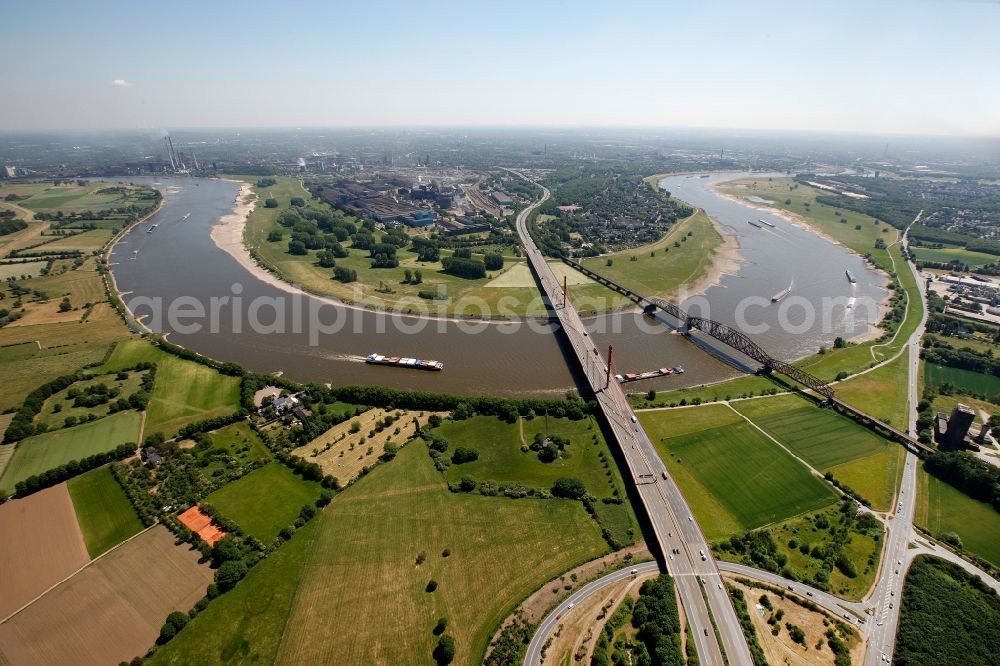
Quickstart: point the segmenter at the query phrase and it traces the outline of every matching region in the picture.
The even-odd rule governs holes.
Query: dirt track
[[[213,574],[207,565],[198,564],[198,553],[187,546],[174,546],[174,536],[164,527],[157,526],[107,554],[0,626],[0,663],[21,664],[115,664],[144,654],[154,642],[167,614],[174,610],[188,611],[202,595]]]
[[[23,498],[0,505],[0,619],[4,618],[88,562],[89,558],[65,482]]]

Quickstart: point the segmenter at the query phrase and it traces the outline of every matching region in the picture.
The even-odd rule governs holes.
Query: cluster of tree
[[[0,218],[0,236],[8,235],[27,228],[27,223],[22,220],[6,218]]]
[[[414,238],[412,241],[412,246],[411,250],[417,254],[418,261],[423,262],[436,262],[440,260],[440,247],[437,241],[424,238]]]
[[[612,640],[616,632],[632,618],[634,603],[630,597],[626,596],[618,607],[607,620],[594,645],[590,666],[611,666],[612,662],[611,657]],[[640,666],[648,666],[652,663],[644,643],[640,643],[635,647],[640,648],[633,652],[628,662]]]
[[[488,654],[484,661],[482,666],[513,666],[521,664],[525,650],[536,630],[536,625],[525,618],[522,610],[518,609],[514,614],[512,620],[503,626],[499,634],[491,642]]]
[[[744,594],[739,588],[728,586],[728,592],[731,599],[743,632],[748,644],[753,662],[753,666],[767,666],[768,662],[758,639]],[[764,596],[762,600],[768,598]]]
[[[988,335],[995,343],[1000,343],[1000,327],[982,322],[963,319],[948,315],[935,313],[929,316],[926,327],[927,333],[934,333],[950,337],[958,337],[969,331]]]
[[[351,385],[326,389],[322,387],[309,387],[316,392],[312,399],[322,398],[331,402],[338,400],[353,404],[377,407],[411,409],[433,411],[452,411],[455,420],[462,420],[476,414],[500,417],[510,423],[516,422],[518,416],[527,416],[546,412],[550,417],[557,418],[565,417],[574,420],[583,419],[594,407],[577,397],[569,397],[565,400],[522,399],[487,397],[474,397],[416,391],[378,386],[365,386]]]
[[[924,465],[926,471],[960,490],[967,495],[980,501],[990,503],[996,511],[1000,512],[1000,469],[984,461],[965,451],[935,451],[925,458]]]
[[[357,281],[357,270],[340,266],[337,266],[334,270],[333,275],[333,279],[343,283],[351,283]]]
[[[15,491],[18,496],[22,497],[62,482],[90,470],[113,461],[126,458],[134,454],[136,446],[132,443],[124,443],[108,452],[98,453],[79,460],[74,460],[18,482],[15,486]]]
[[[1000,358],[995,358],[990,350],[983,352],[965,347],[957,348],[942,340],[931,338],[925,338],[921,357],[928,362],[996,376],[1000,376]]]
[[[391,243],[385,242],[376,243],[369,248],[369,255],[372,260],[371,265],[372,268],[393,268],[398,267],[399,261],[396,254],[397,246]]]
[[[668,576],[662,575],[654,579],[645,581],[641,587],[632,615],[632,624],[637,630],[636,639],[643,644],[653,666],[683,666],[685,661],[681,647],[681,628],[672,579]]]
[[[265,188],[270,187],[277,184],[277,179],[270,177],[265,177],[257,180],[256,187],[261,188]]]
[[[907,665],[916,664],[934,664],[938,666],[959,666],[996,663],[996,655],[1000,653],[1000,597],[977,576],[972,576],[956,565],[931,556],[921,555],[914,560],[908,571],[902,596],[900,622],[896,638],[894,663]]]
[[[32,391],[26,398],[12,419],[6,430],[4,437],[4,443],[16,442],[45,430],[44,424],[37,424],[32,423],[35,417],[41,410],[45,402],[50,396],[63,390],[84,377],[80,372],[55,378]]]
[[[444,257],[441,261],[444,272],[453,275],[467,279],[478,279],[486,277],[486,265],[481,261],[453,255],[449,257]]]

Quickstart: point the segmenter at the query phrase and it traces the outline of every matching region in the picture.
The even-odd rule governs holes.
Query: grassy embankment
[[[89,555],[94,558],[139,532],[143,529],[143,525],[120,485],[112,474],[109,467],[105,466],[90,471],[68,481],[67,486]]]
[[[257,190],[258,204],[248,219],[244,240],[261,262],[284,279],[309,291],[373,307],[400,307],[404,312],[408,309],[447,313],[510,315],[544,315],[545,309],[526,260],[513,255],[512,246],[506,246],[504,267],[499,271],[490,271],[485,278],[468,279],[444,273],[440,262],[420,262],[410,247],[397,250],[399,266],[395,268],[372,268],[368,250],[352,249],[350,240],[341,243],[350,256],[336,259],[336,266],[355,269],[358,281],[345,284],[332,279],[333,269],[319,266],[315,250],[302,257],[288,254],[289,230],[278,224],[277,219],[282,212],[291,208],[290,201],[293,197],[303,198],[311,206],[329,211],[332,207],[312,197],[296,178],[278,177],[278,184],[265,188],[256,188],[257,178],[243,178]],[[552,265],[559,278],[568,276],[571,297],[582,302],[607,302],[613,306],[626,301],[606,288],[554,261]],[[422,272],[421,284],[404,284],[406,269]],[[419,298],[419,291],[429,291],[446,295],[446,299],[432,301]],[[279,207],[269,209],[262,205],[265,198],[276,198]],[[268,241],[268,235],[275,231],[283,233],[280,241]],[[412,237],[426,235],[426,231],[408,230]],[[362,220],[346,217],[359,228]],[[442,258],[451,254],[451,250],[441,250]]]
[[[282,528],[293,524],[304,504],[313,504],[320,494],[320,487],[318,483],[307,481],[296,475],[287,467],[275,462],[261,467],[207,496],[203,502],[212,506],[224,516],[233,520],[247,533],[266,543],[271,543]]]
[[[329,507],[279,551],[252,570],[246,580],[215,602],[151,660],[151,664],[227,662],[294,663],[319,662],[366,663],[421,663],[429,660],[437,638],[430,632],[439,616],[449,618],[448,633],[456,638],[456,663],[479,663],[493,631],[519,600],[562,572],[608,550],[596,526],[579,503],[562,500],[511,499],[451,493],[432,464],[425,447],[418,439],[401,449],[396,460],[373,471],[336,498]],[[435,592],[424,591],[431,578],[439,583]]]

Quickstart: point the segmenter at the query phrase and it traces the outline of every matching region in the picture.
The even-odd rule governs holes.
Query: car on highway
[[[637,423],[637,417],[634,415],[632,415],[631,418],[632,423]]]
[[[568,604],[566,608],[567,611],[571,610],[575,605],[576,604],[572,602]]]
[[[666,480],[668,477],[666,470],[662,471],[662,478]]]
[[[723,587],[722,583],[719,583],[718,585],[718,589],[721,590],[723,589]]]
[[[630,572],[631,575],[637,575],[638,573],[638,569],[633,568]]]
[[[688,518],[689,522],[693,522],[693,517],[689,515]]]
[[[708,630],[706,627],[704,630],[704,635],[706,636],[710,635],[708,634]]]
[[[808,591],[806,592],[807,596],[812,597],[813,595],[814,594],[810,591]]]

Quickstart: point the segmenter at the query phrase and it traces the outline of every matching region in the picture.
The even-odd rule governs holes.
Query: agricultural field
[[[158,364],[156,380],[147,414],[145,435],[161,432],[170,437],[189,423],[231,414],[239,409],[239,378],[221,374],[212,368],[180,358],[156,348],[149,341],[133,338],[119,344],[104,365],[100,368],[99,372],[115,372],[142,362],[152,362]]]
[[[5,281],[10,278],[20,279],[38,276],[40,271],[47,266],[48,262],[44,260],[38,261],[30,261],[26,262],[22,261],[0,264],[0,280]]]
[[[247,533],[266,544],[272,542],[282,528],[293,524],[304,504],[313,504],[320,494],[320,487],[318,483],[307,481],[296,475],[286,466],[276,462],[272,462],[251,472],[239,479],[226,485],[206,497],[203,503],[212,506],[222,515],[234,521]]]
[[[938,386],[949,384],[953,385],[958,392],[990,396],[1000,396],[1000,377],[976,372],[964,369],[945,366],[933,363],[923,362],[923,375],[925,386]]]
[[[852,420],[829,409],[821,409],[812,401],[797,395],[791,395],[735,402],[732,406],[809,464],[824,473],[829,472],[837,479],[870,500],[876,510],[885,511],[891,507],[898,482],[899,464],[902,448]]]
[[[725,405],[710,405],[702,407],[640,413],[640,419],[691,506],[709,540],[727,537],[832,505],[836,498],[826,485],[811,474],[806,468]]]
[[[655,243],[598,257],[582,259],[581,263],[588,268],[632,290],[647,296],[670,298],[686,285],[690,285],[705,274],[712,265],[719,247],[723,244],[723,238],[703,210],[698,210],[693,215],[674,224],[663,238]]]
[[[90,559],[66,484],[59,484],[23,498],[0,504],[0,590],[0,619],[5,618],[22,606],[87,563]]]
[[[457,646],[455,663],[479,663],[494,629],[521,599],[571,567],[607,552],[607,546],[580,503],[561,500],[510,499],[449,492],[427,453],[427,448],[418,440],[401,449],[395,460],[374,470],[341,494],[276,554],[256,567],[235,590],[220,598],[156,655],[152,663],[258,662],[263,663],[428,663],[437,638],[430,632],[439,616],[446,616]],[[430,579],[439,583],[435,592],[424,592]],[[385,608],[392,608],[391,619],[385,616]],[[557,541],[557,548],[540,546]]]
[[[13,456],[0,480],[0,490],[10,492],[17,482],[74,460],[79,460],[94,454],[109,451],[124,443],[138,441],[142,415],[129,409],[85,424],[33,436],[19,442]]]
[[[257,205],[248,218],[244,239],[263,263],[270,267],[285,280],[312,292],[336,297],[349,302],[381,307],[392,306],[402,310],[460,312],[468,314],[543,315],[545,310],[524,259],[506,256],[503,268],[479,279],[468,279],[444,273],[440,262],[421,262],[411,247],[398,250],[399,267],[393,268],[372,268],[368,250],[352,248],[349,240],[342,243],[349,256],[336,259],[336,266],[357,271],[357,281],[345,284],[332,279],[332,269],[319,266],[315,251],[297,257],[288,252],[289,230],[278,224],[277,219],[282,212],[291,208],[291,197],[301,197],[311,206],[330,212],[330,206],[313,198],[295,177],[277,177],[278,184],[265,188],[257,188],[258,205],[266,198],[276,198],[279,207],[271,209]],[[591,303],[597,301],[620,305],[625,301],[592,280],[584,279],[569,288],[572,298]],[[422,272],[421,284],[404,283],[406,270]],[[434,292],[446,297],[436,301],[420,299],[419,291]],[[281,240],[267,241],[270,232],[282,232]],[[258,179],[248,177],[242,179],[254,186]],[[360,227],[361,221],[348,216],[348,220]],[[520,275],[507,277],[507,273],[518,269]],[[451,250],[441,250],[442,258],[451,255]],[[408,230],[411,235],[420,236],[419,232]]]
[[[63,375],[69,374],[86,365],[100,362],[108,350],[110,342],[87,343],[49,349],[42,349],[33,341],[0,348],[0,411],[18,407],[29,393],[39,385]]]
[[[12,664],[119,663],[143,655],[154,642],[166,616],[177,609],[186,613],[203,594],[213,575],[207,564],[199,564],[199,552],[186,545],[175,545],[175,538],[165,527],[156,526],[99,559],[37,600],[19,614],[0,625],[0,659]]]
[[[142,380],[147,373],[133,370],[126,379],[118,379],[115,374],[97,376],[76,382],[65,389],[49,397],[45,402],[40,412],[35,418],[35,423],[42,423],[52,430],[63,427],[70,418],[73,423],[85,421],[89,418],[97,419],[107,415],[109,404],[128,397],[140,390]],[[74,407],[75,397],[69,397],[71,392],[75,396],[99,385],[103,385],[109,389],[108,395],[116,391],[115,396],[104,403],[91,407],[83,405]]]
[[[95,558],[142,530],[143,525],[120,485],[111,472],[110,467],[104,466],[89,471],[68,481],[67,485],[79,525],[82,532],[90,557]]]
[[[988,504],[971,498],[949,484],[925,472],[921,464],[917,478],[917,498],[914,523],[938,535],[952,533],[957,534],[962,542],[964,549],[1000,566],[1000,540],[996,539],[1000,531],[1000,514]]]
[[[17,202],[20,207],[36,212],[61,210],[67,213],[90,210],[95,212],[136,203],[136,196],[118,192],[112,193],[98,193],[102,189],[113,187],[114,183],[107,181],[86,182],[82,185],[72,182],[56,185],[49,183],[29,183],[7,184],[0,188],[0,199],[10,194],[28,197]]]
[[[358,476],[364,468],[373,465],[384,452],[386,444],[391,442],[399,446],[415,434],[416,427],[414,420],[423,428],[433,412],[398,410],[390,412],[375,407],[329,429],[304,446],[293,450],[292,454],[319,465],[325,474],[333,475],[343,486]],[[378,424],[390,416],[395,420],[389,427],[379,428]]]
[[[451,465],[444,474],[449,482],[457,482],[469,474],[478,481],[490,480],[499,482],[516,481],[532,487],[548,489],[560,477],[576,477],[582,481],[590,494],[599,498],[612,496],[616,489],[623,490],[621,477],[613,460],[605,470],[599,454],[610,460],[610,452],[597,423],[591,417],[575,421],[565,418],[548,418],[548,433],[568,438],[570,442],[562,456],[551,462],[541,462],[536,451],[527,450],[537,432],[544,434],[546,425],[543,417],[539,416],[529,420],[522,419],[512,424],[492,416],[477,416],[460,421],[448,420],[432,432],[447,439],[450,445],[446,455],[450,456],[458,446],[476,451],[480,457],[476,461]]]

